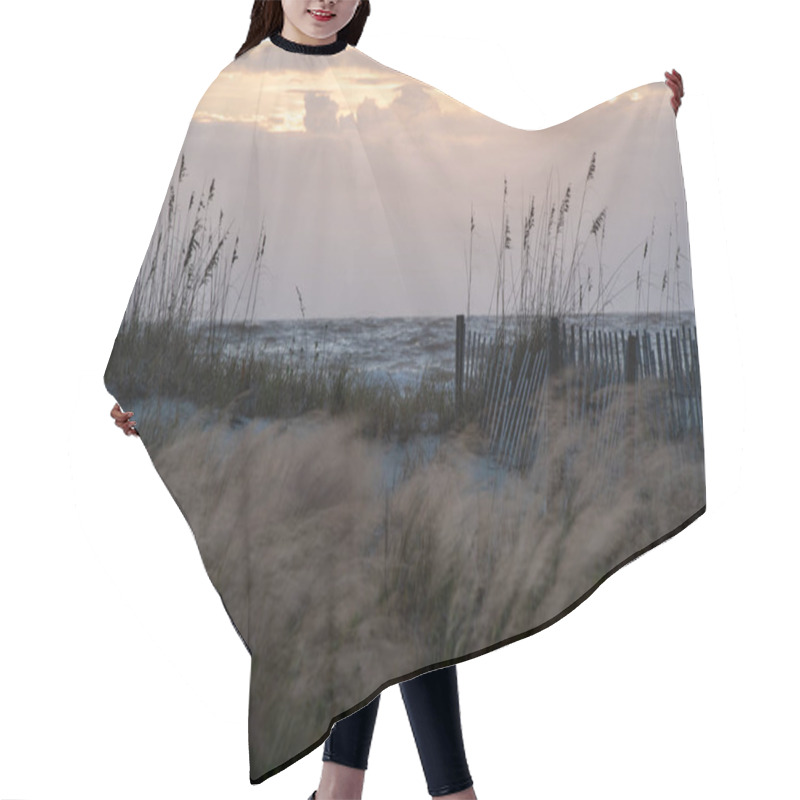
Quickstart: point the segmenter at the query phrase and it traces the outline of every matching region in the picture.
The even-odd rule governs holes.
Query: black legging
[[[461,729],[456,667],[452,666],[424,673],[410,680],[399,683],[400,687],[426,779],[429,793],[433,797],[449,794],[469,788],[473,783],[467,764]],[[335,723],[325,744],[322,759],[360,769],[366,770],[381,695],[377,695],[370,703],[354,713]]]

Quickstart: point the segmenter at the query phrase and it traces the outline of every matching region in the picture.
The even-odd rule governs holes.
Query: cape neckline
[[[343,51],[347,46],[347,40],[343,38],[339,38],[335,41],[327,44],[315,45],[302,44],[286,38],[278,31],[270,35],[270,41],[275,45],[287,51],[292,52],[314,55],[324,55],[333,54]]]

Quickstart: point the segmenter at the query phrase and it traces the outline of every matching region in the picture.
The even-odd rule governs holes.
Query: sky
[[[557,273],[565,283],[578,239],[578,269],[570,285],[583,287],[584,311],[594,310],[602,276],[605,311],[684,311],[693,308],[685,203],[670,90],[661,82],[638,86],[561,123],[538,130],[516,128],[485,115],[432,86],[378,62],[356,48],[323,57],[287,52],[267,40],[224,68],[198,103],[181,150],[187,170],[176,206],[184,209],[192,191],[201,192],[215,179],[215,204],[240,240],[227,317],[269,319],[306,317],[441,316],[467,312],[485,314],[515,308],[512,296],[522,273],[522,222],[533,201],[534,219],[531,242],[537,242],[540,265],[556,247]],[[244,301],[254,283],[254,255],[262,225],[267,238],[254,307]],[[568,183],[571,194],[560,236],[555,233]],[[504,181],[508,180],[505,204],[509,246],[502,249]],[[593,237],[588,230],[605,208],[605,226]],[[497,293],[497,273],[504,274],[505,293]],[[552,207],[555,215],[549,237],[545,226]],[[591,180],[586,180],[594,152],[597,156]]]

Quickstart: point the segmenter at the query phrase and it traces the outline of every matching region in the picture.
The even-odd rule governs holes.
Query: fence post
[[[626,411],[625,472],[626,477],[630,478],[634,473],[636,445],[636,394],[635,385],[637,378],[639,347],[639,334],[629,331],[626,347],[625,360],[625,386]]]
[[[545,441],[546,475],[545,510],[563,498],[564,461],[563,454],[556,453],[555,444],[567,421],[564,393],[566,388],[559,379],[563,364],[561,346],[561,335],[559,318],[552,315],[549,319],[548,344],[547,383],[543,397],[545,405],[545,422],[544,437]]]
[[[549,358],[549,371],[551,375],[555,374],[560,371],[562,361],[561,357],[560,336],[559,321],[556,316],[550,317]]]
[[[465,318],[463,314],[458,314],[456,318],[456,341],[455,386],[455,395],[456,411],[458,415],[462,413],[463,398],[464,368],[465,344]]]
[[[634,383],[636,380],[638,361],[638,335],[629,331],[626,350],[625,369],[625,379],[627,383]]]

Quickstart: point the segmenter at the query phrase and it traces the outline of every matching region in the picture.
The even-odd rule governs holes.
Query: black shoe
[[[314,791],[310,797],[309,796],[308,800],[315,800],[316,792],[318,790],[314,790]]]

